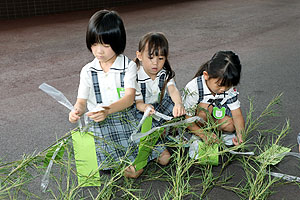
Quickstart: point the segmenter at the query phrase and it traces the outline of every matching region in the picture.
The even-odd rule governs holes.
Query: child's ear
[[[136,51],[136,56],[140,62],[141,60],[142,62],[142,57],[141,52],[137,51]]]
[[[209,75],[208,75],[207,71],[203,71],[204,79],[207,80],[209,79]]]

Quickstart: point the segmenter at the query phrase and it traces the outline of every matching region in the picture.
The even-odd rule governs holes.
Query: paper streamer
[[[53,154],[50,161],[46,171],[41,181],[41,188],[42,192],[46,192],[47,186],[48,188],[49,181],[49,177],[51,169],[53,164],[53,160],[54,160],[57,154],[62,146],[64,142],[65,141],[61,141],[60,145],[57,148]]]
[[[45,83],[44,83],[40,85],[39,88],[40,89],[49,95],[56,100],[61,104],[68,108],[69,110],[73,110],[74,108],[73,106],[65,96],[60,91],[53,87]]]
[[[87,114],[95,112],[97,112],[105,110],[106,109],[102,107],[102,104],[97,104],[95,108],[89,111]]]
[[[229,150],[229,153],[236,155],[254,155],[254,152],[238,152],[231,150]]]
[[[152,108],[149,106],[148,106],[145,111],[142,118],[139,123],[136,129],[136,131],[132,134],[137,134],[137,133],[140,129],[146,119],[150,112]]]
[[[142,118],[139,123],[137,127],[135,132],[132,134],[137,134],[138,130],[139,131],[145,120],[149,115],[150,112],[152,108],[151,106],[148,106],[145,111]],[[158,120],[161,118],[168,121],[174,118],[169,116],[168,116],[164,114],[160,113],[156,111],[155,112],[153,115],[154,118]]]
[[[300,182],[300,177],[290,175],[281,173],[273,172],[269,172],[270,175],[275,177],[280,178],[284,180],[292,182],[297,181],[295,182]],[[277,155],[278,157],[285,156],[293,156],[299,158],[300,158],[300,153],[292,152],[285,152]]]
[[[160,113],[156,111],[155,111],[154,115],[159,118],[161,118],[167,121],[169,121],[173,119],[173,117],[168,116],[164,114]]]
[[[61,92],[55,88],[45,83],[43,83],[39,86],[39,90],[40,89],[49,95],[56,100],[61,104],[69,109],[69,110],[73,110],[74,108],[73,106],[68,99],[64,96],[62,92]],[[57,154],[65,141],[66,140],[62,141],[61,142],[59,146],[54,153],[50,161],[46,171],[43,177],[41,182],[41,186],[42,192],[45,192],[48,186],[49,182],[49,178],[51,169],[53,164],[53,160],[54,160]],[[78,120],[78,125],[81,129],[82,127],[82,125],[81,120]]]
[[[222,134],[222,139],[224,142],[226,146],[232,146],[233,144],[233,143],[232,139],[237,136],[234,135],[236,134]]]
[[[71,111],[75,108],[73,106],[70,102],[64,95],[62,95],[64,94],[55,88],[45,83],[43,83],[39,86],[39,90],[40,89],[59,102],[59,103],[63,105]],[[78,120],[78,125],[81,129],[82,127],[82,125],[81,120]]]
[[[135,133],[131,135],[130,140],[134,141],[146,136],[161,128],[169,127],[173,126],[182,125],[180,124],[184,124],[188,123],[186,124],[192,123],[196,121],[202,121],[203,123],[203,119],[202,118],[198,116],[195,116],[184,120],[172,123],[167,124],[162,126],[153,128],[147,132],[145,133]]]
[[[284,179],[284,180],[292,182],[297,181],[295,182],[300,182],[300,177],[294,176],[289,175],[280,173],[273,172],[269,172],[270,175],[275,177]]]

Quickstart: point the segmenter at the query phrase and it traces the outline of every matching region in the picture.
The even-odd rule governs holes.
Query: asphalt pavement
[[[150,31],[157,31],[164,32],[169,41],[170,47],[170,62],[176,74],[176,80],[178,88],[183,88],[192,78],[200,65],[209,59],[218,50],[232,50],[239,55],[242,65],[242,75],[241,82],[238,88],[244,117],[249,109],[249,98],[254,98],[255,115],[259,114],[273,97],[283,92],[280,108],[278,112],[279,116],[266,122],[265,126],[272,127],[282,127],[288,118],[291,126],[289,134],[283,139],[281,144],[292,148],[294,152],[298,151],[296,138],[300,128],[299,118],[300,114],[299,104],[300,100],[300,52],[300,0],[287,0],[283,1],[273,0],[201,0],[199,1],[154,1],[128,6],[113,8],[118,11],[124,21],[127,33],[127,45],[125,53],[130,58],[134,58],[139,39],[144,34]],[[29,154],[42,150],[76,126],[68,122],[68,110],[37,88],[44,81],[62,91],[71,102],[75,104],[80,70],[86,63],[93,59],[85,44],[85,33],[88,20],[95,10],[11,20],[0,20],[0,157],[6,161],[20,159],[24,153]],[[269,199],[293,199],[300,194],[299,186],[293,185],[285,185],[277,188],[276,193]],[[299,163],[286,159],[278,167],[284,172],[300,177]],[[234,194],[216,187],[208,194],[209,199],[240,199]]]

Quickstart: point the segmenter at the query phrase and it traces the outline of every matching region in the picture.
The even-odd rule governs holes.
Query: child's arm
[[[145,112],[146,108],[149,106],[152,108],[149,114],[151,115],[154,114],[155,110],[151,104],[145,104],[143,100],[136,100],[136,106],[139,111],[144,112]]]
[[[86,109],[86,106],[87,100],[85,99],[78,98],[74,106],[74,110],[72,110],[69,114],[69,120],[71,123],[75,123],[80,117],[82,115],[83,115]]]
[[[217,138],[216,134],[212,132],[210,136],[208,136],[206,132],[205,134],[204,132],[201,128],[200,126],[195,123],[193,123],[187,127],[193,134],[199,137],[206,143],[213,143],[217,142]],[[191,116],[186,115],[186,118],[190,118]]]
[[[133,88],[126,88],[124,97],[108,106],[109,107],[104,107],[105,109],[104,111],[94,112],[89,113],[86,115],[96,122],[99,122],[104,120],[107,116],[108,115],[125,109],[129,107],[133,104],[135,95],[135,89]]]
[[[234,126],[236,130],[237,137],[233,138],[233,141],[234,145],[238,145],[242,143],[243,141],[243,137],[242,133],[244,132],[245,126],[245,122],[240,108],[236,109],[231,111],[232,115],[232,119],[233,119]]]
[[[182,102],[181,96],[179,90],[174,86],[176,85],[171,85],[169,86],[168,87],[168,91],[171,98],[175,105],[174,104],[173,112],[173,116],[176,117],[180,116],[185,114],[185,110]]]

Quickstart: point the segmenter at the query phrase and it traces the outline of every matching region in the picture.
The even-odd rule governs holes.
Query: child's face
[[[206,71],[203,72],[203,73],[206,83],[207,86],[213,94],[213,95],[223,93],[231,88],[232,87],[226,86],[221,86],[220,84],[222,80],[218,78],[210,78]]]
[[[116,54],[113,50],[109,44],[106,44],[96,43],[92,45],[91,49],[94,56],[98,59],[100,63],[106,63],[110,61],[112,61],[112,63],[115,59],[113,58],[116,58]]]
[[[145,71],[150,77],[153,81],[155,79],[157,74],[163,67],[167,57],[159,55],[158,56],[154,55],[149,56],[148,49],[148,45],[146,45],[145,50],[141,52],[137,51],[136,54],[137,54],[137,58],[142,62],[143,67]]]

